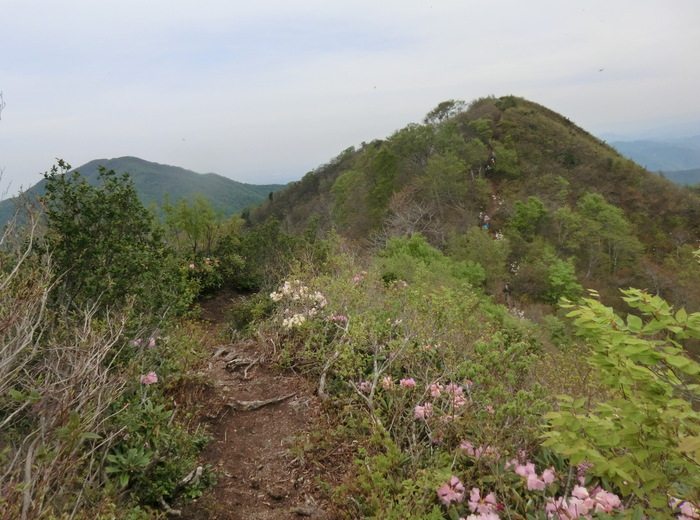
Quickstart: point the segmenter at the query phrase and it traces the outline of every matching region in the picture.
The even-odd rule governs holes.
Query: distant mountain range
[[[113,170],[117,173],[129,173],[141,200],[146,205],[154,204],[162,205],[167,194],[172,204],[182,198],[190,198],[197,194],[201,194],[209,200],[213,207],[228,216],[237,213],[247,206],[258,204],[270,194],[283,188],[281,184],[258,185],[242,183],[213,173],[201,174],[178,167],[151,162],[138,158],[129,156],[112,159],[96,159],[76,168],[90,184],[96,184],[99,166],[103,166],[108,170]],[[14,215],[17,198],[0,201],[0,227]],[[42,180],[24,192],[30,195],[41,195],[44,191],[46,180]]]
[[[620,153],[653,172],[662,172],[666,178],[679,184],[693,185],[700,183],[700,134],[691,137],[657,140],[649,139],[630,141],[613,141],[609,143]]]

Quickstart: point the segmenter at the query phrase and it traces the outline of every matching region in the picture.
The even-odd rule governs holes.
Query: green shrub
[[[624,320],[594,298],[588,298],[570,312],[578,331],[586,340],[591,349],[589,361],[608,391],[609,398],[597,403],[560,396],[560,411],[548,413],[549,427],[544,444],[577,464],[585,461],[592,465],[590,471],[608,481],[623,493],[635,497],[641,512],[655,518],[668,513],[669,496],[698,503],[700,486],[700,413],[693,409],[693,404],[700,396],[700,365],[686,354],[682,346],[683,339],[700,337],[700,313],[687,314],[683,309],[675,311],[660,298],[635,289],[623,291],[623,299],[644,318],[631,314]]]
[[[64,312],[89,307],[104,312],[111,307],[120,305],[130,298],[134,298],[134,312],[160,319],[165,314],[171,315],[185,312],[195,294],[180,271],[179,263],[164,241],[162,231],[154,224],[154,217],[140,202],[128,174],[118,176],[115,172],[100,168],[97,186],[90,186],[77,170],[69,174],[70,166],[62,161],[44,176],[47,181],[44,199],[46,207],[47,233],[45,250],[51,253],[57,285],[53,295]]]

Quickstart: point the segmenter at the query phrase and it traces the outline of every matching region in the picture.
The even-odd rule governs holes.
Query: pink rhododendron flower
[[[592,467],[592,464],[586,461],[584,461],[578,465],[576,469],[577,471],[577,479],[580,485],[584,486],[585,482],[585,475],[588,470]]]
[[[191,263],[190,265],[189,263],[189,268],[192,269],[196,268],[195,267],[195,264]]]
[[[466,399],[463,396],[459,395],[455,395],[453,398],[452,403],[455,407],[460,408],[466,405],[467,403]]]
[[[532,474],[536,474],[534,463],[529,462],[524,465],[518,464],[514,470],[516,474],[526,477]]]
[[[354,276],[353,279],[354,282],[357,283],[363,280],[365,275],[368,273],[365,271],[361,271],[360,274]]]
[[[150,337],[149,340],[148,347],[152,348],[156,346],[156,340],[154,337]]]
[[[552,499],[552,504],[547,504],[546,509],[549,519],[555,516],[562,520],[577,519],[581,516],[587,515],[590,510],[590,504],[587,504],[582,500],[575,497],[571,497],[568,499],[564,497],[560,497],[556,499]]]
[[[449,382],[445,387],[445,391],[455,397],[460,396],[463,392],[463,388],[459,385],[455,383]]]
[[[552,467],[543,471],[541,478],[546,484],[550,484],[554,482],[555,478],[555,475]]]
[[[585,487],[581,486],[574,486],[572,493],[571,493],[573,497],[583,500],[587,499],[590,495],[588,491]]]
[[[494,414],[495,412],[493,406],[489,405],[488,404],[485,408],[487,412],[491,413],[489,414]]]
[[[621,500],[616,494],[608,492],[599,488],[597,488],[592,499],[596,502],[594,508],[596,512],[601,512],[610,513],[616,509],[620,509],[622,506]],[[700,518],[699,516],[695,518]]]
[[[459,444],[459,449],[461,449],[465,451],[468,455],[473,456],[474,454],[474,445],[468,440],[464,440]]]
[[[532,462],[528,462],[524,465],[519,463],[516,458],[507,462],[505,468],[515,466],[515,473],[526,478],[526,485],[528,490],[544,490],[547,484],[554,482],[555,476],[553,470],[551,468],[544,471],[540,477],[538,477],[534,464]]]
[[[556,518],[560,520],[568,520],[583,517],[589,519],[591,518],[591,514],[599,512],[612,513],[616,510],[619,511],[623,510],[623,505],[619,497],[598,487],[591,491],[582,486],[575,486],[571,497],[549,498],[546,506],[546,510],[548,518]]]
[[[443,390],[443,385],[439,383],[434,383],[429,386],[429,391],[432,397],[436,398],[440,397],[441,393],[442,388]]]
[[[491,446],[481,447],[483,446],[475,447],[469,440],[465,440],[460,443],[459,448],[465,451],[468,455],[473,457],[478,460],[483,456],[488,456],[494,459],[500,459],[500,454],[497,449]],[[508,462],[506,462],[506,470],[508,467]]]
[[[544,490],[546,486],[545,482],[539,479],[536,474],[528,474],[526,478],[527,480],[527,489],[532,491],[533,490]]]
[[[365,380],[360,383],[359,386],[360,391],[367,393],[371,391],[372,387],[372,383],[369,381]]]
[[[135,340],[134,339],[133,345],[137,347],[141,346],[142,342],[142,340],[143,339],[139,338]]]
[[[437,494],[440,500],[445,506],[449,506],[453,502],[460,502],[464,500],[465,493],[465,489],[463,485],[457,477],[453,475],[448,483],[443,484],[437,491]]]
[[[481,498],[481,493],[479,488],[473,487],[470,493],[469,507],[472,513],[478,512],[482,518],[486,515],[495,513],[497,502],[494,494],[492,493],[487,494],[484,498]]]
[[[158,382],[158,378],[157,374],[153,371],[152,371],[140,377],[140,381],[142,384],[149,385],[153,384]]]
[[[414,418],[424,420],[431,416],[433,411],[433,405],[430,403],[426,403],[422,406],[416,405],[414,409]]]
[[[399,381],[399,386],[404,389],[412,389],[416,387],[416,383],[414,379],[412,378],[404,378]]]
[[[695,505],[687,501],[683,501],[680,505],[680,511],[682,515],[681,520],[691,519],[700,519],[700,510],[697,505]]]

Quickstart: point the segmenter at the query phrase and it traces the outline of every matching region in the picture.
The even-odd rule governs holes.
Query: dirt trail
[[[312,469],[305,466],[302,460],[294,455],[300,439],[313,426],[319,415],[320,403],[309,383],[297,375],[283,372],[269,362],[270,353],[265,346],[250,340],[225,345],[221,335],[224,325],[224,309],[231,304],[232,295],[223,293],[202,304],[203,318],[207,324],[211,355],[206,373],[213,383],[204,394],[203,421],[209,422],[213,439],[201,454],[199,464],[212,464],[219,476],[218,483],[202,497],[182,509],[182,518],[189,520],[234,520],[300,519],[304,518],[329,520],[333,518],[324,502]],[[287,396],[284,400],[247,411],[244,402],[258,401]]]

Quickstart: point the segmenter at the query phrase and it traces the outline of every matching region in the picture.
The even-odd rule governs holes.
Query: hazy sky
[[[76,167],[94,159],[131,155],[204,173],[213,172],[244,182],[260,184],[294,181],[348,147],[388,135],[412,122],[418,122],[441,101],[513,94],[543,104],[594,133],[628,133],[685,121],[700,121],[700,30],[700,0],[479,0],[351,0],[210,0],[190,1],[168,0],[4,0],[0,9],[0,86],[6,105],[0,121],[0,193],[12,194],[37,182],[59,157]]]

